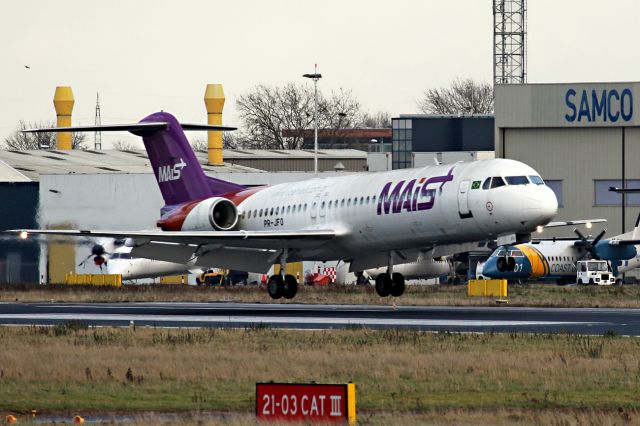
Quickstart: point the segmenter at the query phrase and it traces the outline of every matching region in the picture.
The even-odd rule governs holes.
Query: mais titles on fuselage
[[[412,212],[432,209],[435,203],[435,197],[436,189],[442,189],[444,184],[453,180],[453,168],[451,168],[447,174],[442,176],[435,176],[428,178],[418,178],[407,181],[403,180],[396,183],[392,182],[387,182],[380,193],[377,206],[377,215],[399,213],[403,211]],[[439,184],[439,188],[434,185]]]

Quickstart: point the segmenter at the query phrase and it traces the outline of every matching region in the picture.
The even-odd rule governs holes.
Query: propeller
[[[78,267],[82,266],[92,257],[95,264],[97,266],[102,270],[102,264],[106,265],[107,261],[104,256],[107,255],[111,255],[105,249],[105,247],[101,244],[97,243],[92,246],[91,252],[83,261],[79,263]]]
[[[581,239],[573,244],[578,247],[584,247],[586,251],[590,253],[595,260],[600,260],[600,256],[597,253],[596,247],[598,243],[602,238],[606,232],[606,229],[604,229],[591,241],[586,237],[576,228],[572,229],[576,235]]]

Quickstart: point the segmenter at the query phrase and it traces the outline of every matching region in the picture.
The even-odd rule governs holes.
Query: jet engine
[[[200,202],[192,208],[186,217],[182,226],[182,231],[194,231],[198,230],[203,231],[208,230],[227,231],[232,229],[236,226],[238,219],[238,214],[236,206],[233,202],[225,198],[219,197],[213,197]]]

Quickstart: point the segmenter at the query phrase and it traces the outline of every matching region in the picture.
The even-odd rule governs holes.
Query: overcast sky
[[[206,83],[223,83],[226,97],[225,124],[238,124],[234,99],[257,84],[282,85],[289,82],[312,83],[300,77],[317,63],[323,76],[319,86],[326,91],[342,87],[351,90],[366,111],[382,110],[394,115],[416,112],[416,100],[424,89],[443,86],[458,76],[490,81],[492,77],[492,0],[435,1],[431,0],[324,0],[318,3],[299,0],[226,1],[92,0],[3,0],[0,16],[0,54],[3,66],[0,96],[0,139],[7,137],[21,119],[28,121],[56,119],[52,101],[56,85],[71,85],[76,99],[73,115],[74,124],[93,124],[97,91],[100,95],[103,123],[135,122],[153,111],[167,110],[186,122],[207,122],[203,99]],[[636,0],[528,0],[528,82],[640,81],[640,3]],[[104,149],[117,139],[136,140],[133,136],[102,133]]]

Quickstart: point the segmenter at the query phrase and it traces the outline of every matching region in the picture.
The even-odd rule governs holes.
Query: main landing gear
[[[287,299],[291,299],[295,297],[298,287],[298,283],[295,276],[288,274],[284,275],[288,250],[284,249],[280,258],[281,274],[275,274],[270,277],[267,284],[267,289],[270,297],[274,299],[279,299],[283,297]]]
[[[379,296],[384,297],[390,296],[399,297],[404,293],[405,287],[405,281],[402,274],[393,272],[393,252],[390,252],[388,259],[388,272],[380,274],[376,277],[375,284],[376,291]]]
[[[291,299],[294,298],[297,292],[298,284],[295,276],[288,274],[283,276],[279,274],[271,276],[268,281],[267,288],[269,294],[271,298],[276,299],[283,297],[287,299]]]

